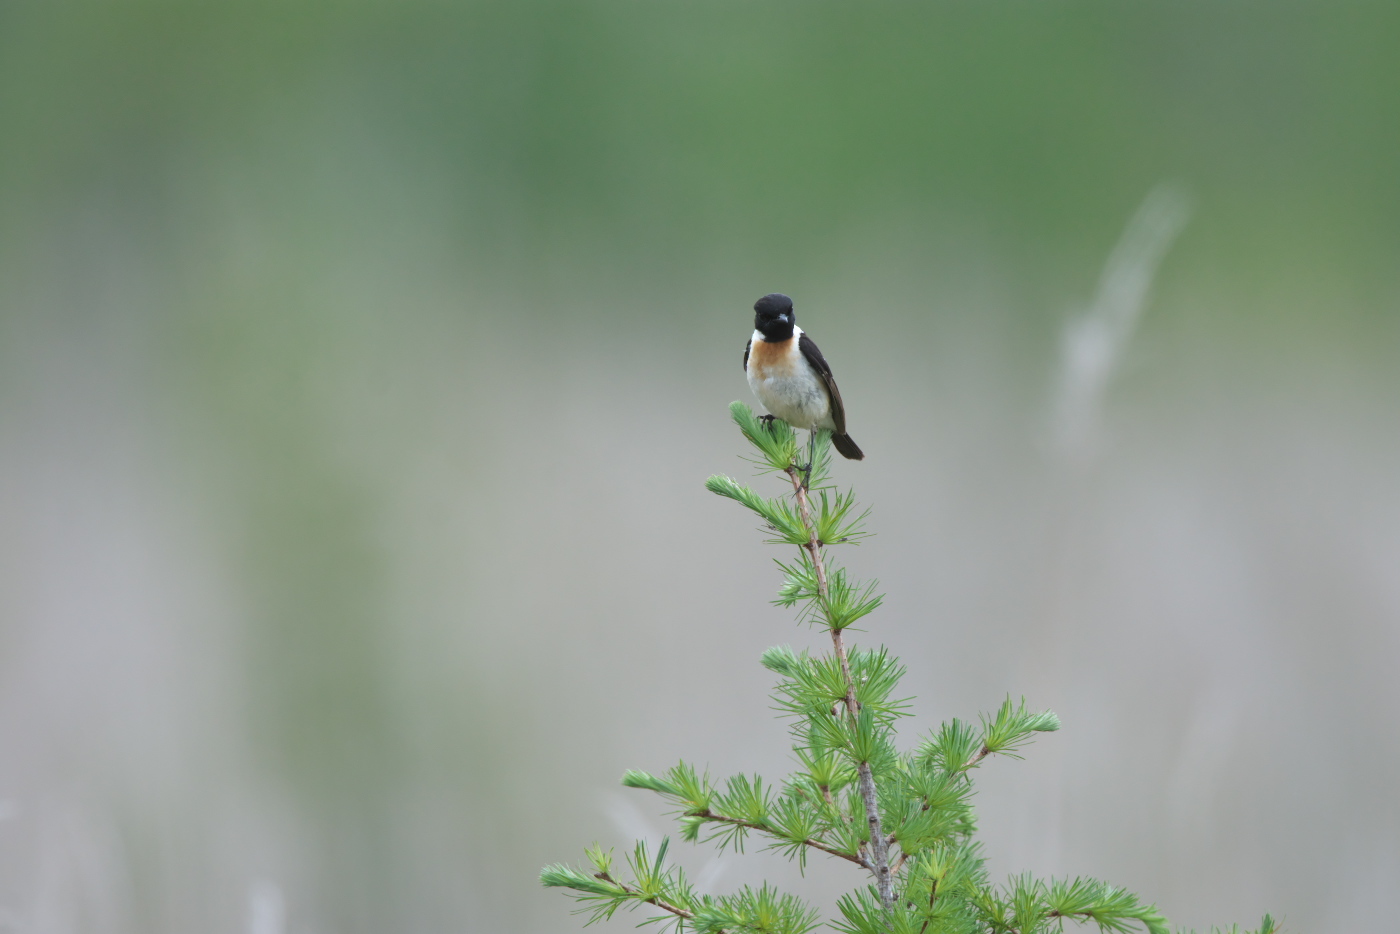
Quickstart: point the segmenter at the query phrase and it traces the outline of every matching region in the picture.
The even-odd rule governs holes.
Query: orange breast
[[[756,378],[761,380],[794,376],[795,340],[790,339],[782,342],[769,342],[762,340],[754,340],[751,352],[750,367]]]

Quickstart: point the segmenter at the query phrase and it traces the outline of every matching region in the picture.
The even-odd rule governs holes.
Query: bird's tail
[[[845,459],[862,460],[864,456],[862,451],[848,434],[833,434],[831,439],[834,447]]]

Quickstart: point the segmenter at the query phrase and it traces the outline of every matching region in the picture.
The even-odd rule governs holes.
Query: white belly
[[[830,416],[830,401],[824,384],[796,348],[796,340],[792,341],[791,351],[780,360],[763,353],[757,346],[761,338],[756,332],[754,352],[747,374],[751,389],[767,411],[795,428],[810,430],[814,428],[834,430],[835,426]]]
[[[758,399],[770,413],[796,428],[810,430],[815,427],[834,431],[834,424],[830,417],[830,406],[824,387],[816,380],[797,377],[754,379],[751,375],[750,385]]]

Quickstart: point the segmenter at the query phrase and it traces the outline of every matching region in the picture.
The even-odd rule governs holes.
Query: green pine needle
[[[615,884],[603,881],[591,875],[562,864],[556,864],[545,867],[541,872],[540,878],[543,885],[550,887],[566,887],[582,892],[608,897],[623,895],[623,890]]]
[[[870,534],[862,530],[870,512],[869,508],[858,514],[854,514],[856,504],[854,490],[843,493],[834,493],[827,490],[818,490],[815,497],[813,522],[820,542],[825,545],[848,543],[856,543]]]
[[[1013,706],[1009,695],[993,717],[982,716],[984,730],[983,745],[988,752],[1020,757],[1015,751],[1029,741],[1033,732],[1052,732],[1060,729],[1060,720],[1051,710],[1032,714],[1026,710],[1024,697],[1018,706]]]
[[[735,401],[729,405],[731,417],[760,456],[754,461],[767,471],[785,471],[796,462],[798,455],[798,444],[793,428],[780,419],[763,420],[756,416],[744,402]]]
[[[767,529],[775,533],[776,537],[766,540],[771,543],[804,546],[810,539],[796,507],[784,500],[768,499],[760,496],[750,489],[723,475],[716,475],[707,479],[705,488],[714,493],[732,499],[748,508],[763,519]]]
[[[671,783],[645,772],[636,770],[627,770],[621,782],[625,787],[640,788],[654,791],[663,794],[673,796],[680,796],[681,792]]]
[[[734,895],[715,898],[698,912],[693,924],[696,934],[746,934],[805,934],[819,926],[820,918],[818,913],[794,896],[780,894],[765,883],[760,889],[756,890],[746,886]]]

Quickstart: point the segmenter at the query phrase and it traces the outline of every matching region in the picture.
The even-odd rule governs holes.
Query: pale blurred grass
[[[341,6],[304,4],[220,9],[139,4],[6,8],[0,38],[0,465],[5,525],[0,730],[0,919],[32,931],[575,931],[566,900],[535,886],[537,867],[663,824],[645,797],[618,805],[620,772],[694,758],[718,771],[786,769],[783,726],[769,718],[762,648],[811,638],[767,604],[777,580],[749,520],[702,490],[705,475],[743,470],[723,406],[747,395],[738,363],[754,297],[786,290],[839,373],[866,462],[847,466],[879,534],[848,559],[890,594],[871,629],[909,663],[919,729],[1021,694],[1062,714],[1065,730],[984,771],[980,805],[994,872],[1094,873],[1135,889],[1183,925],[1254,921],[1268,909],[1308,932],[1376,929],[1399,856],[1394,802],[1398,582],[1396,227],[1393,10],[1286,11],[1173,5],[864,10],[835,5],[644,7],[615,5]],[[1193,192],[1194,218],[1165,259],[1103,401],[1094,456],[1071,464],[1052,445],[1062,328],[1090,305],[1103,264],[1146,192],[1167,177]],[[825,899],[843,874],[817,866],[807,882],[762,859],[777,879]],[[719,888],[748,876],[728,858]]]

